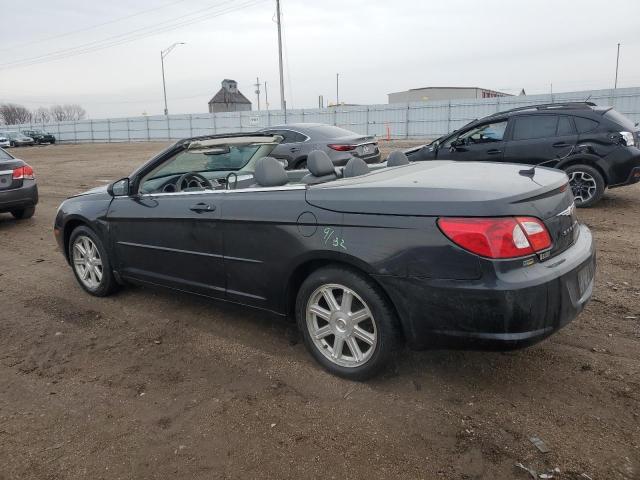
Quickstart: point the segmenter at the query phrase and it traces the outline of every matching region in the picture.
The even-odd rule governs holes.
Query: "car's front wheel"
[[[571,187],[577,207],[590,207],[601,199],[604,194],[605,188],[605,183],[604,179],[598,170],[588,165],[579,164],[570,166],[565,170],[569,178],[569,183]]]
[[[113,274],[107,254],[102,242],[96,234],[90,228],[83,226],[79,226],[73,231],[70,237],[68,254],[70,259],[74,274],[78,282],[84,290],[93,295],[102,297],[113,293],[117,288],[117,283]]]
[[[19,220],[31,218],[34,215],[35,211],[35,207],[26,207],[26,208],[10,211],[13,216],[13,217]]]
[[[342,377],[354,380],[365,380],[377,374],[386,366],[397,349],[398,343],[398,331],[394,311],[378,287],[366,276],[348,268],[336,266],[322,268],[311,274],[303,283],[298,293],[296,305],[296,318],[307,348],[317,361],[330,372]]]

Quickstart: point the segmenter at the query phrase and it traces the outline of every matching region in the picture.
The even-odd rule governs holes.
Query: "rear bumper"
[[[591,234],[587,226],[581,226],[579,237],[575,244],[564,252],[544,262],[539,262],[527,267],[501,271],[500,264],[487,261],[481,278],[477,280],[452,280],[405,278],[381,276],[376,277],[391,298],[398,311],[406,339],[412,348],[444,347],[505,350],[524,347],[544,339],[572,321],[583,309],[592,295],[595,266],[595,249]]]
[[[31,184],[22,187],[4,191],[0,191],[0,212],[8,212],[13,210],[35,206],[38,202],[38,192],[36,182],[31,182]]]
[[[355,156],[362,159],[368,164],[379,163],[381,160],[381,155],[380,151],[375,154],[364,156],[351,155],[351,153],[347,152],[334,152],[333,151],[334,155],[329,154],[335,166],[345,166],[348,161]]]

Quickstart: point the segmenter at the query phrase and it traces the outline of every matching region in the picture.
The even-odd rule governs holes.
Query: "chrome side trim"
[[[260,260],[230,256],[226,256],[219,254],[214,254],[210,253],[186,250],[158,246],[145,244],[141,244],[132,242],[118,241],[119,245],[157,250],[195,255],[216,258],[221,258],[225,260],[237,261],[251,263],[264,263]]]

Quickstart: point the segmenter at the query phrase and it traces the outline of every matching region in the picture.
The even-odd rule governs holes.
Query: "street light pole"
[[[184,42],[176,42],[170,46],[160,52],[162,72],[163,89],[164,101],[164,115],[167,116],[168,114],[166,87],[164,67],[164,59],[176,46],[180,45],[184,45]]]
[[[618,43],[617,46],[617,54],[616,65],[615,78],[614,89],[617,89],[618,77],[619,60],[620,48],[620,43]]]
[[[284,113],[284,121],[286,124],[287,120],[286,103],[284,93],[283,61],[282,48],[281,23],[280,0],[276,0],[276,13],[277,21],[278,39],[279,61],[280,92],[281,102],[281,108]]]
[[[339,105],[339,73],[336,73],[336,105]]]

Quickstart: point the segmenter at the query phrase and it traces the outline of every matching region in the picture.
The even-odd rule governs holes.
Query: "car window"
[[[558,136],[575,134],[576,132],[570,117],[566,116],[560,116],[558,121],[557,134]]]
[[[336,126],[328,125],[322,125],[320,126],[311,127],[310,129],[315,135],[326,138],[335,138],[358,135],[353,132]]]
[[[507,124],[506,120],[481,125],[461,134],[461,135],[457,138],[467,140],[471,143],[475,144],[488,143],[502,141],[503,139]]]
[[[286,143],[295,143],[304,142],[307,138],[306,136],[298,132],[293,131],[289,131],[287,132],[288,142]]]
[[[0,149],[0,161],[6,161],[13,160],[13,157],[3,149]]]
[[[513,139],[516,140],[535,139],[552,137],[556,136],[558,120],[558,116],[554,115],[532,115],[528,116],[516,117],[514,122]]]
[[[599,122],[589,119],[581,117],[574,117],[575,124],[577,129],[579,133],[586,133],[595,130],[599,126]]]

